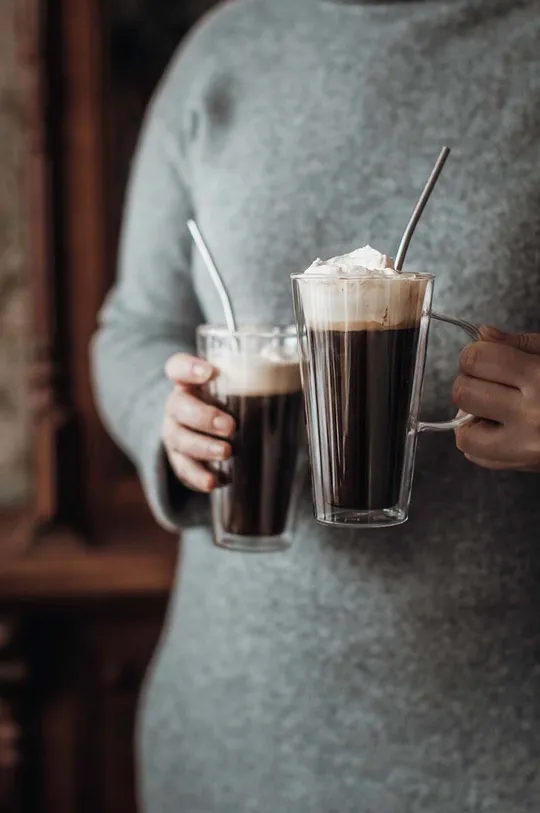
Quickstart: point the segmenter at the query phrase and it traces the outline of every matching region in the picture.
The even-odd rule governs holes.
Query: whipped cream
[[[392,259],[369,246],[365,246],[345,255],[335,257],[326,261],[317,260],[301,275],[297,277],[306,325],[310,328],[325,330],[334,329],[343,331],[356,330],[385,330],[419,324],[423,311],[428,279],[416,274],[402,274],[395,270]]]
[[[348,254],[337,256],[326,261],[318,259],[303,273],[307,276],[313,275],[322,276],[347,277],[392,277],[399,276],[399,272],[394,269],[394,263],[391,257],[383,254],[367,245]]]

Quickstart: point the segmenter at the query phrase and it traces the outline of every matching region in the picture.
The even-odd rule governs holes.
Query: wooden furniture
[[[132,813],[136,810],[133,750],[134,719],[140,686],[161,629],[176,556],[176,544],[162,543],[156,549],[146,542],[118,536],[106,546],[93,548],[69,530],[57,528],[44,540],[28,546],[28,525],[22,521],[2,524],[2,543],[5,548],[0,569],[0,713],[0,727],[3,719],[19,733],[16,758],[3,767],[0,747],[0,810],[10,813]]]
[[[131,149],[147,96],[170,53],[124,63],[124,74],[115,67],[114,50],[118,41],[111,22],[117,0],[19,0],[20,60],[28,70],[28,160],[25,180],[29,215],[29,275],[32,297],[35,356],[30,394],[34,408],[35,501],[20,511],[0,517],[0,812],[14,813],[135,813],[133,750],[134,714],[141,682],[159,636],[176,565],[177,542],[154,525],[132,467],[103,432],[93,401],[87,350],[101,302],[113,278],[120,207],[128,160],[118,155],[119,139]],[[184,0],[180,35],[213,0]],[[131,95],[129,133],[122,130],[123,103]],[[147,6],[151,15],[167,4],[155,0]],[[126,36],[120,37],[126,55]]]

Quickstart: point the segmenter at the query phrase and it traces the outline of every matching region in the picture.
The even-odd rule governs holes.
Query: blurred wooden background
[[[132,730],[141,683],[160,634],[177,560],[177,541],[158,529],[148,513],[133,469],[105,435],[95,411],[89,379],[88,344],[102,299],[113,278],[120,213],[130,159],[147,100],[174,48],[212,0],[4,0],[0,9],[0,278],[0,498],[0,812],[13,813],[136,813]]]

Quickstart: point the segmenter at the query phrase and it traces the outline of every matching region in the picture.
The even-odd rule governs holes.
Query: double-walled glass
[[[398,276],[364,278],[292,275],[311,465],[315,516],[318,521],[331,525],[380,527],[401,524],[408,516],[418,432],[425,430],[452,430],[468,420],[468,416],[441,423],[422,423],[419,418],[429,326],[431,317],[461,327],[471,339],[478,339],[478,331],[468,322],[432,313],[433,276],[403,273]]]
[[[305,460],[301,450],[303,403],[298,356],[296,329],[291,327],[246,328],[233,333],[222,327],[200,326],[197,333],[198,353],[215,367],[217,373],[205,389],[204,398],[234,416],[238,428],[232,442],[233,457],[212,465],[220,485],[211,496],[211,502],[214,538],[217,545],[236,550],[265,552],[286,549],[291,543],[297,504]]]

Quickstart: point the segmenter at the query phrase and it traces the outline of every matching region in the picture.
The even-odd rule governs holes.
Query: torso
[[[314,525],[307,493],[297,542],[288,554],[252,558],[213,550],[205,530],[192,531],[186,540],[183,578],[151,685],[145,723],[146,792],[150,810],[220,813],[275,810],[308,813],[450,813],[479,811],[531,813],[539,807],[540,611],[539,575],[540,481],[535,475],[495,474],[471,467],[455,449],[452,436],[421,437],[410,523],[396,530],[359,533],[324,530]],[[304,269],[315,256],[332,256],[368,242],[392,255],[418,193],[442,144],[449,143],[454,153],[412,243],[408,268],[436,273],[436,309],[502,327],[540,331],[540,8],[539,3],[419,3],[348,8],[310,2],[288,10],[290,24],[278,33],[271,28],[204,81],[191,148],[194,207],[244,322],[292,321],[289,273]],[[423,409],[430,418],[450,415],[450,389],[462,336],[433,327]],[[208,321],[219,321],[219,306],[197,261],[193,269],[196,290]],[[477,28],[478,8],[489,17]]]

